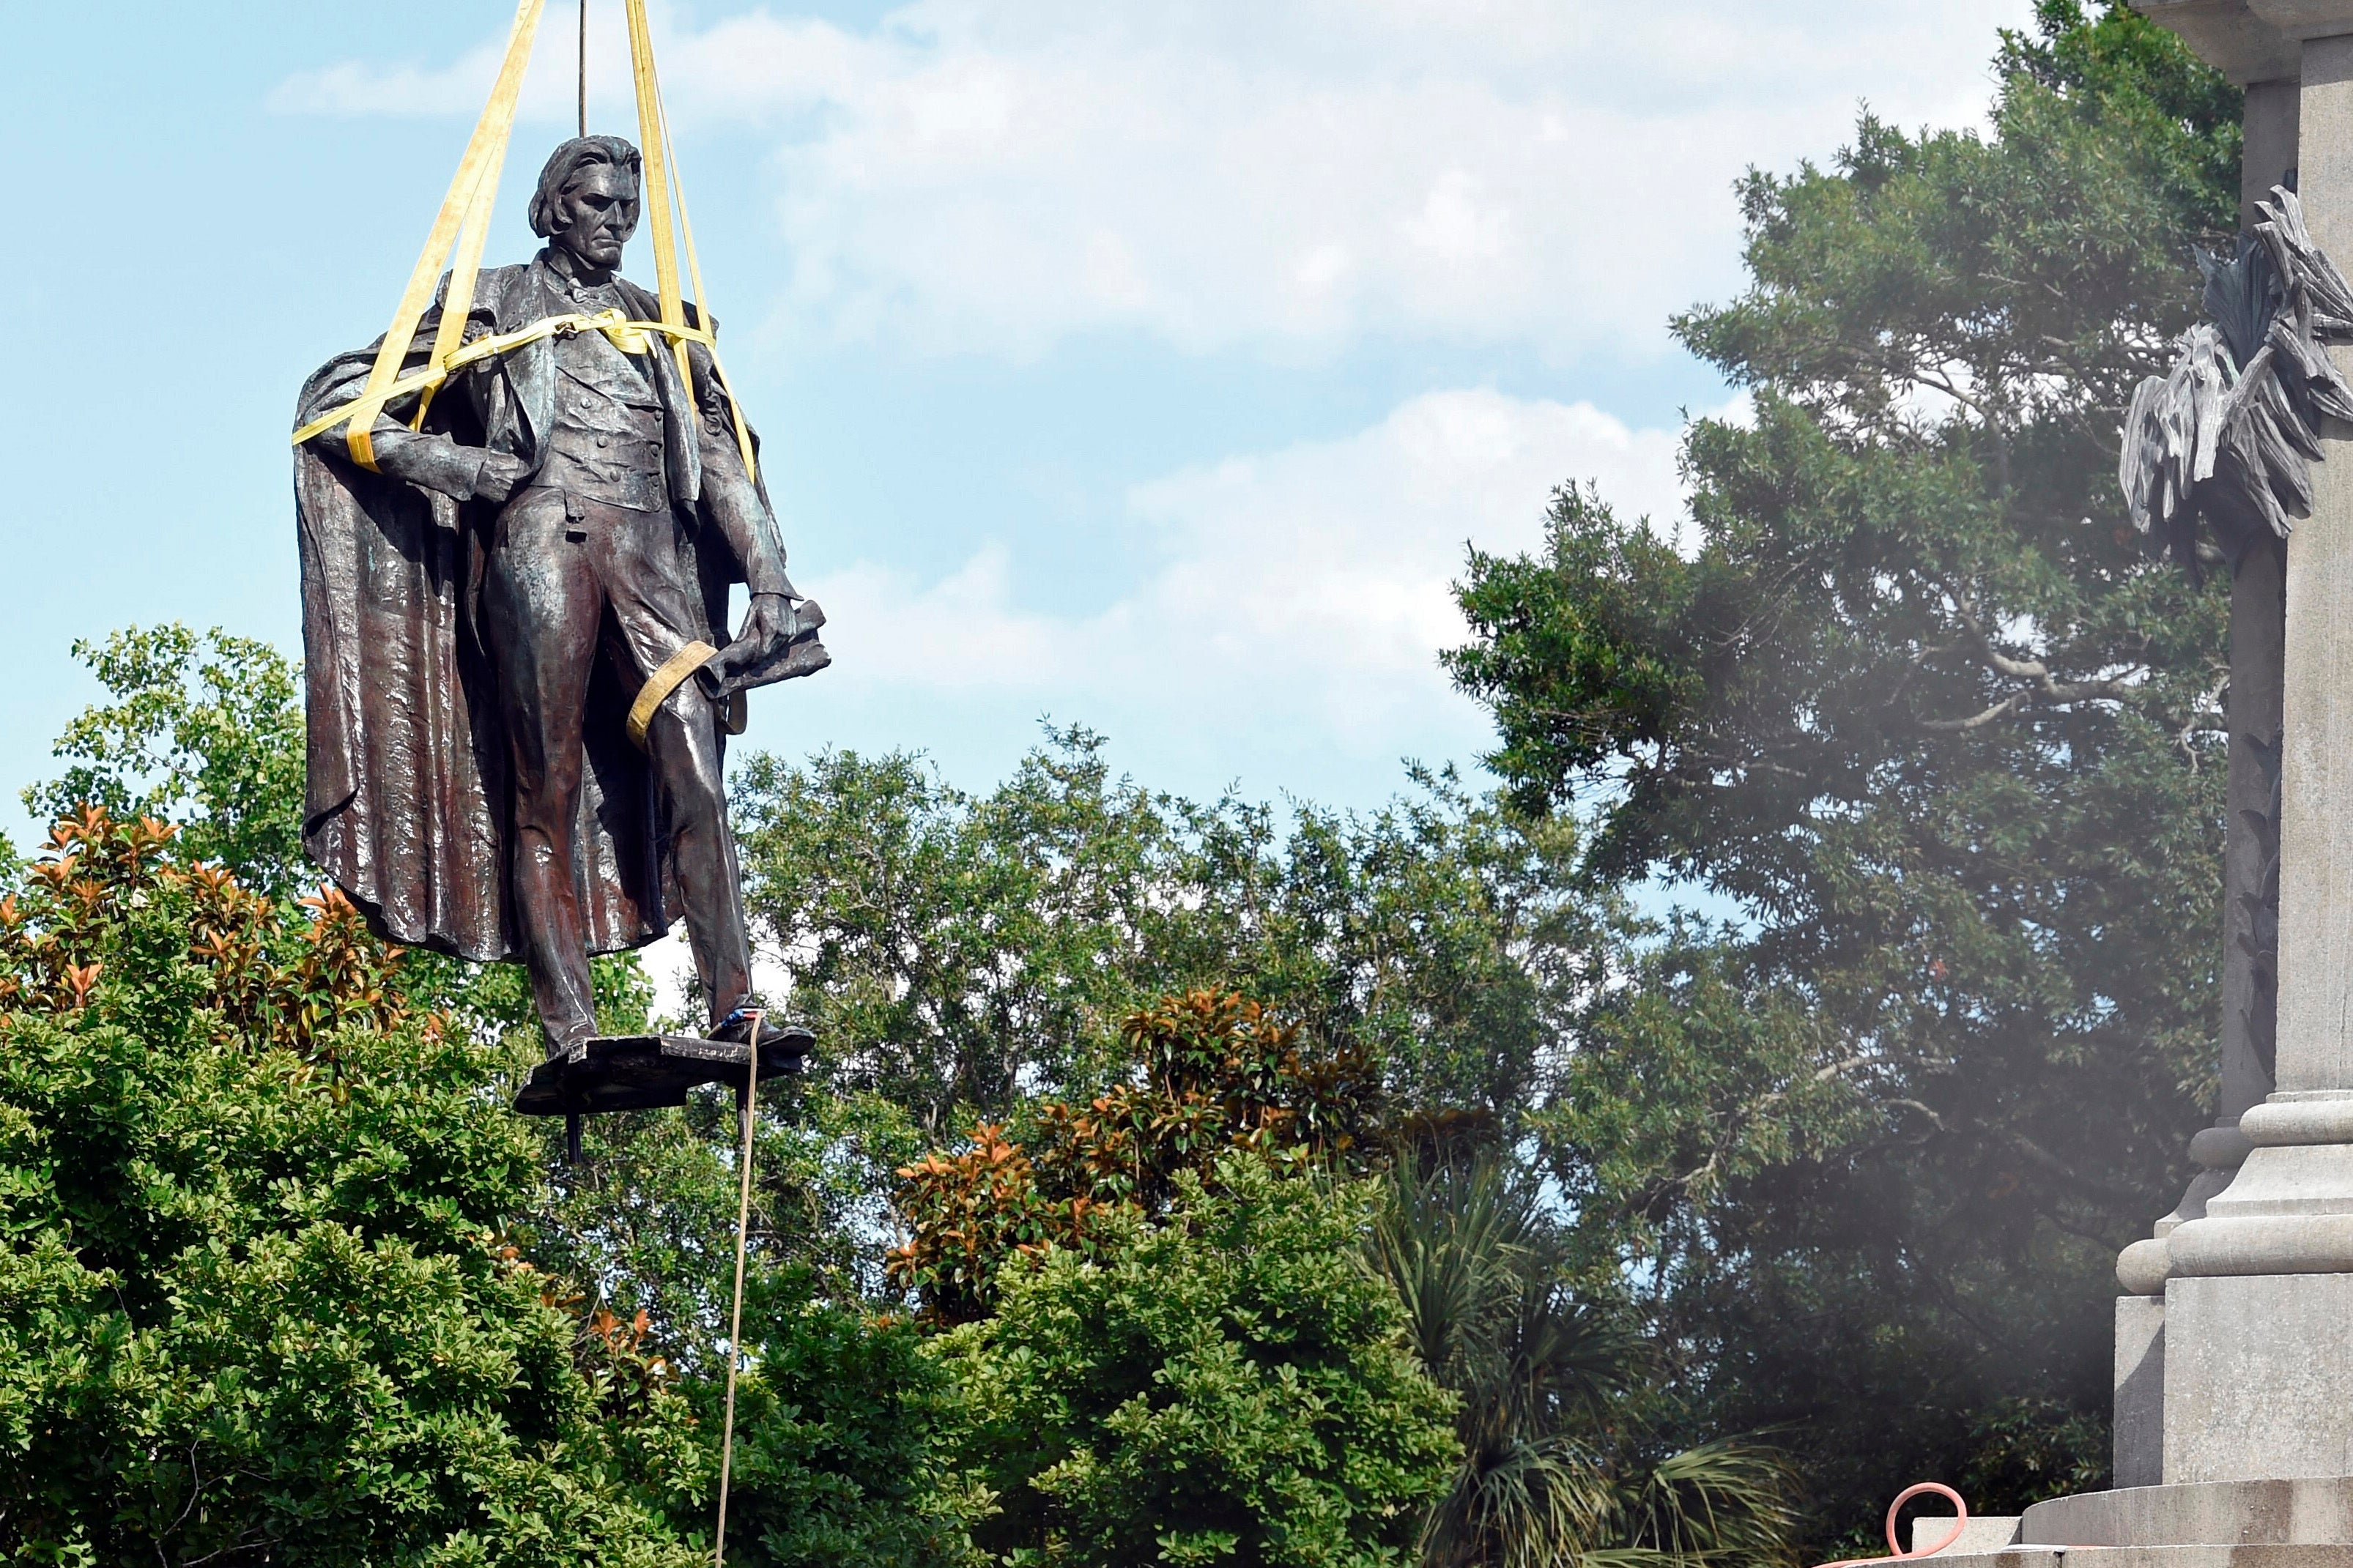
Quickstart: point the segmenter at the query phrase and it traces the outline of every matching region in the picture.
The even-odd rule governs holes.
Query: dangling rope
[[[764,1026],[765,1009],[750,1009],[747,1072],[741,1110],[742,1144],[739,1161],[739,1208],[723,1447],[723,1464],[718,1506],[714,1561],[717,1568],[724,1568],[724,1540],[732,1471],[733,1441],[738,1368],[741,1363],[741,1321],[752,1174],[759,1036]]]
[[[748,476],[757,479],[754,454],[742,408],[717,358],[715,338],[661,101],[644,0],[625,0],[646,188],[660,312],[655,323],[562,316],[467,345],[464,337],[502,166],[545,0],[521,0],[501,68],[359,396],[295,431],[292,443],[301,444],[340,426],[353,462],[375,469],[371,430],[388,403],[414,394],[418,402],[409,427],[420,429],[432,397],[455,370],[533,341],[596,326],[627,353],[646,353],[643,333],[659,333],[670,342],[689,395],[693,385],[688,343],[704,344],[733,413],[737,445]],[[454,243],[456,251],[436,333],[425,366],[404,375],[401,371]],[[702,325],[686,325],[677,255],[679,235],[684,236]],[[586,0],[580,0],[579,110],[582,133],[586,134]]]

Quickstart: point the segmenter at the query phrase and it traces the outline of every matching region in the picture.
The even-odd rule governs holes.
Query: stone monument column
[[[2232,558],[2229,642],[2228,734],[2221,966],[2220,1091],[2216,1122],[2192,1139],[2189,1152],[2201,1168],[2174,1209],[2156,1223],[2152,1238],[2134,1244],[2118,1261],[2118,1279],[2127,1293],[2116,1300],[2113,1474],[2118,1487],[2156,1485],[2162,1479],[2164,1436],[2164,1297],[2171,1265],[2168,1237],[2183,1224],[2204,1215],[2208,1202],[2227,1187],[2251,1147],[2239,1127],[2240,1118],[2271,1093],[2275,1030],[2276,899],[2284,605],[2284,548],[2273,541],[2254,541]],[[2258,222],[2257,203],[2296,177],[2301,83],[2292,77],[2245,84],[2240,222],[2243,231]],[[2253,62],[2254,68],[2300,65],[2292,58]]]
[[[2343,1476],[2353,1472],[2353,454],[2338,453],[2315,468],[2315,509],[2286,544],[2281,703],[2276,1087],[2239,1119],[2246,1151],[2235,1175],[2167,1237],[2163,1368],[2163,1480],[2168,1484]],[[2193,8],[2243,42],[2260,29],[2297,50],[2297,186],[2313,238],[2326,253],[2353,257],[2353,0],[2176,0],[2146,7],[2168,25]],[[2225,1107],[2262,1088],[2243,1040],[2240,1060],[2225,1059]],[[2187,25],[2179,27],[2210,59],[2223,52]],[[2232,805],[2241,805],[2234,733]],[[2233,586],[2259,594],[2261,580]]]

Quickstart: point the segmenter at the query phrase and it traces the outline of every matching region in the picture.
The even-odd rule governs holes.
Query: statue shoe
[[[709,1031],[707,1038],[742,1045],[750,1041],[754,1014],[759,1013],[759,1050],[764,1057],[775,1051],[789,1062],[788,1072],[803,1071],[817,1042],[809,1027],[796,1020],[753,1008],[738,1008]]]

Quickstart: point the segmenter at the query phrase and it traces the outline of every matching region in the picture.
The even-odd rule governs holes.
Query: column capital
[[[2134,0],[2135,9],[2181,37],[2199,57],[2242,86],[2260,81],[2297,79],[2301,73],[2300,45],[2309,39],[2353,34],[2353,0]]]

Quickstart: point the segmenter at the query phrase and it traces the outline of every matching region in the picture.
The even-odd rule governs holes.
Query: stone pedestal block
[[[2016,1544],[2021,1516],[1971,1515],[1963,1525],[1959,1536],[1939,1551],[1930,1553],[1924,1549],[1944,1539],[1952,1530],[1952,1516],[1922,1515],[1912,1521],[1910,1551],[1916,1554],[1941,1558],[1998,1552]]]
[[[1948,1568],[2348,1568],[2353,1564],[2353,1477],[2299,1480],[2244,1481],[2125,1489],[2034,1504],[2018,1520],[1989,1520],[1936,1558]],[[1922,1520],[1915,1528],[1915,1546],[1940,1537],[1950,1521]]]
[[[1943,1568],[2353,1568],[2353,1545],[2255,1543],[2241,1545],[2187,1544],[2171,1546],[2082,1547],[2021,1544],[1985,1552],[1936,1554],[1933,1560]]]
[[[2295,79],[2301,65],[2301,46],[2313,40],[2353,33],[2353,4],[2346,0],[2135,0],[2136,9],[2180,36],[2204,59],[2242,86],[2273,79]]]
[[[2341,1477],[2353,1472],[2353,1358],[2340,1353],[2346,1327],[2353,1321],[2353,1274],[2314,1274],[2176,1277],[2168,1283],[2164,1309],[2163,1475],[2168,1488],[2189,1483],[2277,1479]]]
[[[2221,1545],[2343,1545],[2353,1542],[2353,1478],[2337,1477],[2315,1479],[2228,1482],[2127,1489],[2063,1498],[2032,1505],[2021,1518],[2016,1541],[2050,1546],[2147,1547],[2177,1544]]]
[[[2116,1300],[2115,1331],[2115,1387],[2112,1455],[2113,1484],[2119,1488],[2152,1487],[2163,1480],[2165,1418],[2165,1302],[2162,1297],[2124,1296]]]

